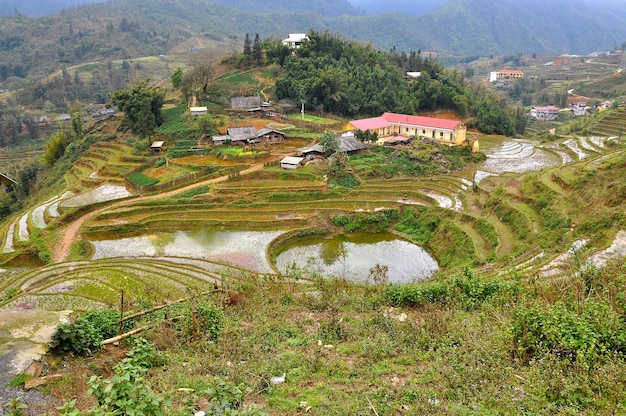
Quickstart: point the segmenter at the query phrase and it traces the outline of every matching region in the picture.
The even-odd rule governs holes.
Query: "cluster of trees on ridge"
[[[526,117],[516,117],[517,111],[507,106],[504,100],[480,85],[467,83],[459,71],[447,69],[435,59],[422,56],[420,52],[399,53],[394,49],[387,51],[378,51],[371,46],[350,42],[328,33],[309,32],[309,40],[292,54],[284,56],[284,50],[276,45],[266,48],[267,59],[280,64],[284,63],[285,75],[276,81],[276,94],[279,99],[288,99],[343,116],[376,116],[386,111],[410,114],[444,109],[454,111],[462,118],[471,117],[467,125],[478,127],[482,132],[509,135],[524,132]],[[417,80],[409,81],[405,76],[407,71],[418,71],[422,74]]]

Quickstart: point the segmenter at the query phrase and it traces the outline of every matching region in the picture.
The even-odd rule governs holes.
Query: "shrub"
[[[195,336],[200,335],[208,337],[210,340],[215,341],[217,340],[221,331],[225,325],[225,318],[223,312],[214,305],[207,302],[197,303],[195,307],[195,326],[196,334],[193,333],[193,319],[192,312],[189,308],[184,312],[180,327],[185,336]]]
[[[536,306],[528,309],[519,309],[514,313],[512,321],[512,333],[514,344],[514,353],[524,360],[528,361],[545,353],[555,353],[572,361],[579,360],[593,362],[613,354],[626,354],[626,324],[621,316],[604,303],[590,302],[585,304],[579,312],[562,303],[547,307]]]
[[[145,378],[145,374],[156,353],[153,345],[143,339],[138,339],[126,358],[115,366],[115,375],[110,379],[104,380],[99,376],[92,376],[89,382],[89,394],[93,395],[98,402],[98,407],[92,410],[96,414],[152,415],[157,416],[166,414],[164,407],[171,403],[165,397],[152,391],[149,383]]]
[[[450,295],[450,289],[445,282],[432,282],[430,283],[399,285],[394,285],[386,287],[384,294],[385,301],[393,306],[406,307],[421,307],[428,303],[444,305],[449,301]]]
[[[57,326],[57,330],[53,337],[52,346],[54,348],[58,347],[67,352],[75,353],[79,355],[90,355],[100,349],[103,339],[111,337],[117,334],[119,318],[119,313],[111,309],[105,309],[103,310],[89,311],[83,316],[79,318],[74,322],[61,324]]]

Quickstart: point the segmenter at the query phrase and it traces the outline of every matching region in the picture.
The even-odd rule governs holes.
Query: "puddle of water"
[[[369,274],[369,270],[378,264],[387,266],[389,281],[395,283],[406,283],[431,277],[439,269],[435,260],[422,248],[409,242],[399,239],[394,235],[389,233],[367,234],[356,233],[348,236],[342,235],[330,239],[312,238],[301,241],[279,255],[276,260],[276,266],[283,274],[294,263],[309,272],[316,272],[326,277],[337,277],[362,282],[367,281]]]
[[[92,241],[95,247],[94,259],[117,257],[166,256],[200,258],[217,261],[226,262],[258,272],[269,273],[273,271],[265,257],[265,247],[283,231],[261,232],[235,231],[216,231],[204,229],[194,230],[152,234],[113,240]]]

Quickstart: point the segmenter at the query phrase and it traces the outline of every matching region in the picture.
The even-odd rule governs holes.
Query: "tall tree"
[[[182,68],[179,67],[172,73],[171,78],[172,86],[176,89],[180,88],[183,80],[183,72]]]
[[[257,33],[254,40],[252,52],[252,56],[254,60],[255,60],[257,64],[260,64],[263,56],[260,39],[259,34]]]
[[[68,110],[70,115],[72,131],[74,139],[78,140],[82,139],[83,135],[83,119],[82,104],[77,99],[73,108],[68,102]]]
[[[244,41],[243,52],[244,56],[249,57],[250,57],[252,53],[250,40],[249,35],[247,32],[245,35]]]
[[[195,96],[200,103],[206,100],[214,84],[216,73],[216,66],[215,64],[216,58],[212,53],[200,52],[192,56],[191,61],[191,67],[184,73],[181,88],[186,98],[189,99]]]
[[[165,93],[156,87],[148,85],[148,81],[142,81],[132,86],[131,89],[118,91],[113,94],[112,99],[113,104],[119,109],[124,112],[124,120],[129,126],[132,132],[136,134],[142,139],[151,136],[156,128],[163,123],[164,119],[162,109],[165,99]]]

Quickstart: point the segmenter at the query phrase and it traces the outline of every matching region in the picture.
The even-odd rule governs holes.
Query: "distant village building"
[[[253,110],[261,110],[262,108],[261,104],[261,100],[259,96],[242,96],[238,97],[231,97],[231,108],[237,110],[244,110],[248,111]]]
[[[569,105],[572,111],[573,116],[585,116],[587,113],[587,109],[586,102],[576,102]]]
[[[153,152],[154,153],[160,153],[162,150],[164,143],[164,141],[156,141],[151,144],[151,149]]]
[[[227,135],[217,135],[212,137],[213,144],[218,145],[231,143],[246,144],[262,142],[265,142],[270,144],[284,141],[286,136],[282,131],[266,128],[259,130],[252,126],[246,126],[244,127],[232,127],[227,129]]]
[[[115,115],[116,111],[112,108],[108,108],[104,107],[99,110],[93,115],[95,118],[99,118],[106,117],[111,118]]]
[[[0,184],[6,186],[11,186],[16,184],[17,182],[5,175],[1,173],[0,174]]]
[[[306,34],[302,33],[290,33],[287,38],[282,40],[282,44],[289,47],[293,49],[297,49],[301,46],[304,41],[308,40],[308,38]]]
[[[366,146],[356,139],[353,134],[347,134],[337,138],[339,142],[339,147],[338,152],[348,154],[355,154],[362,150],[366,149]],[[319,155],[324,155],[324,150],[320,143],[312,146],[304,148],[298,150],[298,154],[309,159]]]
[[[71,115],[66,113],[59,115],[58,120],[61,121],[65,122],[66,121],[70,121],[71,119]]]
[[[478,151],[479,145],[477,140],[468,141],[466,135],[467,128],[463,122],[455,120],[391,113],[384,113],[382,116],[364,119],[350,121],[346,127],[346,130],[353,131],[360,130],[373,132],[377,134],[380,143],[384,143],[395,136],[401,136],[405,138],[418,137],[423,137],[448,145],[471,145],[474,152]],[[396,143],[402,140],[395,140]]]
[[[198,116],[207,114],[208,108],[205,106],[193,106],[195,107],[190,107],[190,114],[192,117],[196,117]]]
[[[536,120],[542,120],[546,121],[557,120],[559,113],[559,108],[554,106],[546,106],[544,107],[533,107],[530,111],[530,117]]]
[[[417,79],[421,76],[421,72],[415,72],[409,71],[411,72],[406,72],[406,78],[409,80],[413,80]]]
[[[514,70],[505,69],[497,71],[490,72],[489,82],[495,82],[499,79],[519,79],[524,78],[524,72],[520,70]]]
[[[300,166],[304,159],[303,157],[287,156],[280,161],[280,164],[281,168],[286,169],[295,169]]]

